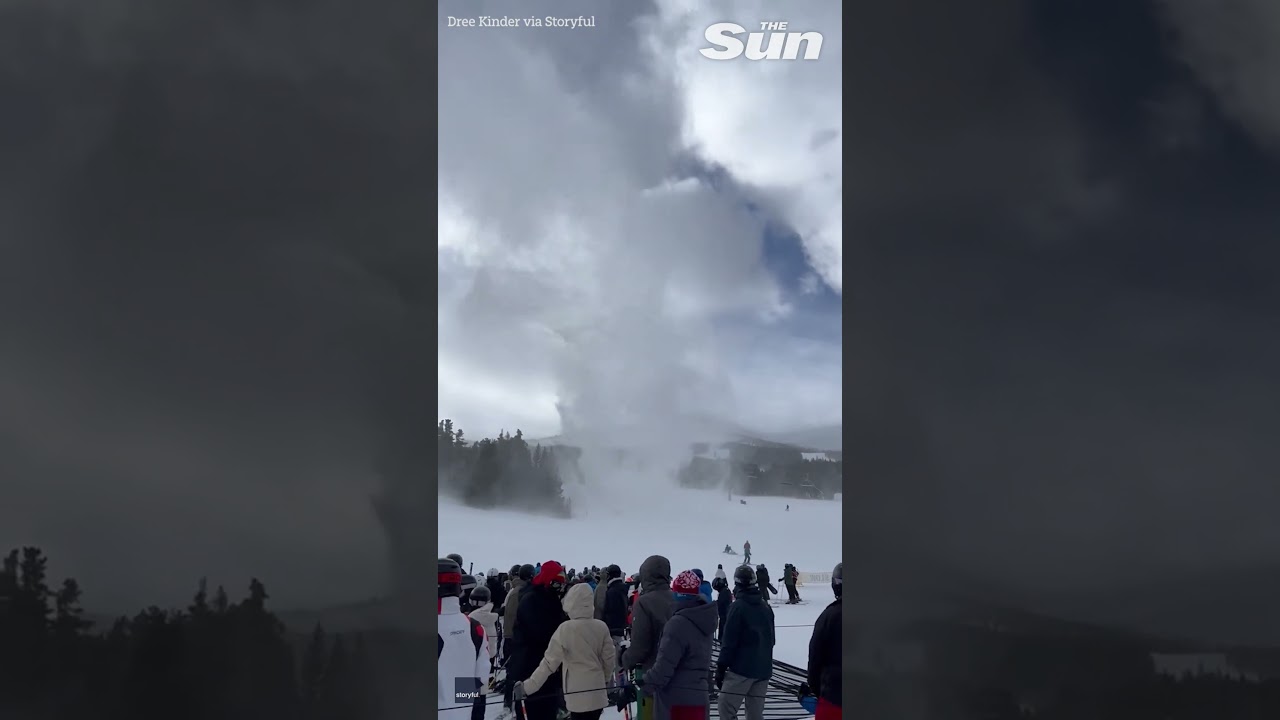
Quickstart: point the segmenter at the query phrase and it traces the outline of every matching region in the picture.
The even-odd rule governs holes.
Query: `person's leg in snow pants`
[[[718,708],[720,720],[736,720],[739,708],[745,704],[745,720],[763,720],[765,697],[768,681],[743,677],[729,670],[720,689]]]
[[[815,720],[842,720],[842,707],[829,702],[820,698],[817,705],[815,716]]]

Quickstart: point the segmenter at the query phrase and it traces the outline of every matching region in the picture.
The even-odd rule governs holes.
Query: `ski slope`
[[[439,500],[438,557],[456,551],[473,572],[486,572],[490,567],[505,571],[513,564],[555,560],[570,568],[617,563],[626,575],[634,574],[646,557],[659,553],[671,561],[673,574],[686,569],[700,568],[710,582],[719,562],[731,577],[734,566],[742,561],[742,543],[749,540],[752,546],[752,565],[765,564],[777,589],[786,597],[780,578],[785,563],[793,563],[802,572],[828,573],[839,562],[842,531],[840,502],[746,497],[746,506],[720,492],[645,487],[639,484],[598,489],[574,488],[575,518],[557,519],[502,510],[484,511],[444,499]],[[826,583],[798,588],[804,605],[786,605],[774,600],[776,633],[775,660],[805,667],[813,623],[834,596]],[[486,719],[502,717],[500,699],[491,699]],[[795,717],[795,710],[766,710],[766,716]],[[613,708],[606,708],[602,718],[624,717]],[[724,545],[730,544],[739,555],[724,555]]]
[[[839,502],[780,498],[746,498],[746,506],[722,493],[665,488],[660,493],[633,488],[631,493],[614,489],[594,497],[587,495],[574,499],[576,518],[556,519],[506,511],[483,511],[440,499],[438,554],[460,553],[475,572],[509,569],[512,564],[556,560],[570,568],[617,563],[627,575],[636,572],[644,558],[657,553],[670,559],[673,573],[699,567],[710,582],[720,562],[731,577],[733,567],[740,562],[743,541],[752,542],[752,565],[766,564],[775,587],[786,597],[780,578],[784,564],[793,563],[803,572],[829,572],[840,559],[841,517]],[[799,587],[803,605],[776,605],[777,642],[775,659],[804,667],[813,622],[833,597],[829,585]],[[724,544],[730,544],[739,555],[724,555]]]

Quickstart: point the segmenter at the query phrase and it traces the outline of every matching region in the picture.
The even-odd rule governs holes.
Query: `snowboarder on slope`
[[[770,599],[770,593],[775,595],[779,593],[772,584],[771,586],[769,572],[763,563],[756,567],[756,573],[759,587],[761,591],[763,598],[767,603]]]
[[[571,718],[599,718],[601,711],[610,704],[607,689],[612,680],[616,663],[615,648],[605,623],[592,617],[593,609],[592,591],[585,582],[569,588],[561,604],[569,620],[560,623],[551,636],[546,650],[539,663],[526,680],[515,682],[513,698],[518,701],[526,698],[528,693],[538,694],[556,673],[562,676],[564,701]]]
[[[447,720],[462,720],[473,716],[473,709],[477,702],[482,706],[489,679],[489,659],[484,628],[479,622],[462,614],[459,602],[461,591],[461,568],[451,558],[439,558],[438,563],[438,656],[437,660],[438,684],[438,717]],[[475,679],[474,690],[479,694],[474,698],[459,699],[454,695],[458,679],[470,677]]]
[[[842,720],[842,691],[841,687],[842,655],[842,563],[837,563],[832,573],[831,586],[836,599],[825,608],[816,621],[809,648],[806,682],[801,684],[799,692],[802,705],[807,705],[816,697],[816,706],[810,711],[815,713],[815,720]]]
[[[751,560],[751,546],[749,540],[744,543],[744,556],[743,563],[749,565]]]
[[[736,720],[738,711],[745,701],[747,720],[763,720],[765,696],[769,679],[772,674],[772,652],[776,641],[773,610],[762,597],[763,585],[748,566],[735,571],[735,584],[736,596],[729,610],[715,675],[716,686],[721,692],[718,706],[719,716],[725,720]]]

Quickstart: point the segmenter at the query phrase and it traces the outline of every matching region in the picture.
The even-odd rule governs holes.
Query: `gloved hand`
[[[715,672],[714,683],[717,690],[721,690],[725,678],[727,669],[725,665],[718,665]]]
[[[496,677],[493,675],[491,675],[488,680],[488,690],[491,692],[496,689]]]
[[[816,714],[816,711],[818,702],[816,697],[812,695],[808,695],[800,698],[800,704],[805,711],[811,714]]]
[[[512,688],[512,697],[513,701],[522,701],[527,698],[527,694],[524,688],[522,681],[517,681]]]

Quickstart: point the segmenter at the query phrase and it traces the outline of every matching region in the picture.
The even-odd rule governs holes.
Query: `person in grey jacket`
[[[631,644],[624,652],[622,666],[627,670],[639,670],[641,674],[652,666],[664,626],[672,614],[673,595],[670,587],[671,579],[670,561],[659,554],[646,559],[642,564],[639,572],[640,590],[632,608]]]
[[[510,577],[511,587],[507,594],[503,612],[504,642],[502,647],[504,665],[519,649],[519,643],[516,633],[516,620],[518,607],[522,596],[533,576],[533,566],[526,564],[518,568],[517,575]],[[511,710],[513,705],[512,695],[513,683],[509,681],[505,684],[504,693],[504,708]]]
[[[735,598],[730,606],[721,641],[721,647],[716,670],[715,683],[721,692],[718,704],[718,717],[724,720],[736,720],[738,711],[745,701],[747,720],[763,720],[765,697],[768,681],[772,674],[772,654],[775,643],[775,627],[773,610],[763,598],[758,580],[747,565],[735,571]]]
[[[679,574],[672,583],[674,613],[664,627],[654,662],[645,675],[639,690],[655,700],[651,720],[702,720],[709,717],[711,690],[710,673],[713,639],[718,617],[715,605],[707,602],[701,591],[701,578],[687,570]]]
[[[648,670],[654,663],[665,626],[670,618],[673,610],[673,594],[670,586],[671,572],[669,559],[655,554],[642,563],[637,579],[640,584],[640,591],[632,607],[631,644],[623,653],[621,664],[626,671],[634,671],[635,684],[642,685]],[[644,696],[639,699],[637,720],[663,720],[654,714],[656,701],[650,697]]]
[[[594,618],[603,620],[604,618],[606,589],[610,579],[615,576],[609,572],[619,566],[611,565],[600,573],[600,577],[597,580],[597,584],[594,590],[593,603],[594,601]],[[620,567],[617,571],[617,577],[621,576]]]

